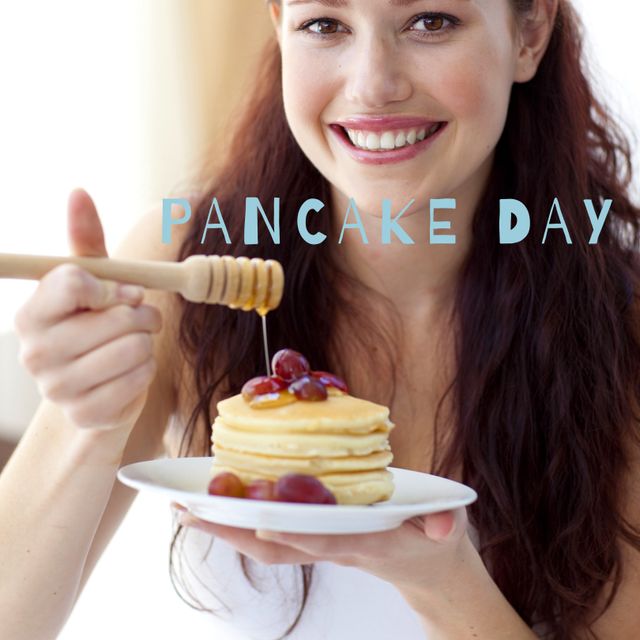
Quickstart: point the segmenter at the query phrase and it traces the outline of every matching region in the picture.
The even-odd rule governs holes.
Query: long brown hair
[[[594,96],[583,68],[581,25],[569,2],[561,0],[550,44],[533,81],[514,85],[505,129],[497,147],[492,174],[474,216],[472,244],[457,287],[455,311],[461,327],[456,345],[456,378],[447,392],[455,407],[456,423],[445,450],[439,451],[432,471],[446,476],[462,465],[464,482],[476,489],[480,499],[468,509],[470,521],[479,531],[482,558],[500,590],[527,624],[545,623],[551,639],[570,640],[609,606],[621,581],[620,539],[640,550],[640,532],[625,520],[619,500],[638,432],[640,340],[637,331],[638,266],[634,256],[640,241],[640,211],[628,198],[631,170],[629,143],[604,107]],[[236,126],[232,150],[198,206],[192,230],[182,247],[180,258],[204,252],[277,258],[283,265],[288,279],[281,308],[269,315],[269,336],[274,349],[290,347],[305,353],[316,369],[345,370],[327,340],[341,304],[331,284],[340,275],[327,242],[314,248],[300,240],[296,228],[295,211],[309,196],[330,203],[328,184],[295,143],[286,122],[282,100],[279,50],[274,40],[265,54],[254,92]],[[207,455],[216,399],[238,392],[245,380],[260,372],[261,340],[258,316],[216,307],[184,303],[180,340],[194,372],[198,400],[184,431],[180,455]],[[244,197],[255,195],[266,205],[281,197],[283,242],[277,246],[264,236],[256,247],[243,245]],[[516,245],[499,245],[496,221],[497,202],[505,196],[520,199],[533,212],[529,237]],[[582,200],[615,201],[597,245],[588,245],[591,229]],[[218,198],[233,244],[211,234],[203,246],[201,236],[212,198]],[[551,204],[557,196],[574,243],[568,247],[563,234],[551,234],[543,246],[541,242]],[[302,607],[286,635],[298,621],[310,588],[310,567],[303,567]],[[331,236],[329,215],[316,216],[317,229]],[[517,12],[529,11],[534,0],[511,0]],[[180,532],[175,531],[172,558]]]

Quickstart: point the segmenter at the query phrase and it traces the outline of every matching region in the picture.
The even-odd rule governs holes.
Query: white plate
[[[388,468],[394,475],[395,491],[390,500],[369,506],[357,506],[298,504],[242,499],[207,495],[213,457],[192,458],[161,459],[131,464],[118,470],[118,480],[135,489],[152,491],[166,495],[167,499],[178,503],[203,520],[236,527],[296,533],[321,533],[331,534],[376,532],[396,528],[405,520],[418,515],[432,513],[468,505],[477,499],[477,493],[467,486],[442,477],[396,468]]]

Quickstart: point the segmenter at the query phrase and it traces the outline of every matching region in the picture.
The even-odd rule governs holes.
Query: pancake
[[[388,432],[393,426],[389,419],[389,411],[387,407],[347,395],[331,395],[323,402],[312,402],[298,401],[282,406],[265,409],[254,409],[239,394],[218,403],[217,407],[220,420],[226,425],[242,431],[255,431],[263,433],[300,433],[311,432],[334,433],[368,433],[381,430]]]
[[[375,471],[325,475],[318,478],[335,496],[338,504],[347,505],[368,505],[389,499],[393,493],[394,488],[392,474],[388,470],[380,469]],[[230,472],[235,474],[246,484],[257,479],[267,479],[276,481],[277,477],[235,468],[215,465],[214,467],[215,473]]]
[[[313,457],[323,456],[327,457],[362,456],[381,451],[388,450],[388,431],[376,431],[359,435],[355,434],[320,433],[316,432],[302,433],[287,433],[285,437],[279,436],[275,438],[273,432],[261,432],[257,431],[245,432],[228,427],[218,416],[213,425],[214,439],[217,445],[229,450],[250,452],[257,454],[287,457],[300,457],[304,456]]]
[[[325,457],[320,456],[304,458],[279,457],[241,453],[225,449],[217,444],[215,455],[220,465],[231,466],[248,471],[253,471],[276,477],[289,473],[300,473],[319,476],[326,474],[385,468],[391,461],[393,457],[391,451],[378,452],[362,456]]]
[[[284,475],[291,473],[312,475],[322,482],[334,495],[339,504],[370,504],[390,498],[393,492],[392,474],[386,469],[393,459],[388,440],[389,434],[394,425],[390,420],[388,408],[338,391],[319,401],[298,400],[279,406],[255,408],[240,394],[219,402],[217,406],[218,414],[212,428],[213,475],[227,471],[235,474],[246,484],[257,479],[277,480]]]

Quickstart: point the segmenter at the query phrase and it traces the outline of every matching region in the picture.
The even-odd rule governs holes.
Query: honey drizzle
[[[265,359],[266,368],[267,376],[271,376],[270,363],[270,356],[269,351],[267,330],[266,319],[266,313],[258,313],[261,317],[262,321],[262,326],[263,340]]]

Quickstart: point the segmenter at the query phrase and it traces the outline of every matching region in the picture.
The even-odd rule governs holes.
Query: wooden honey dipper
[[[39,279],[58,265],[74,264],[99,278],[156,289],[180,293],[186,300],[198,303],[221,304],[246,311],[254,309],[262,315],[278,307],[282,297],[284,285],[284,275],[282,267],[277,261],[253,258],[212,255],[208,256],[198,255],[189,257],[181,262],[145,261],[124,260],[98,257],[55,257],[0,253],[0,278]]]

